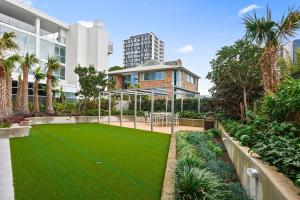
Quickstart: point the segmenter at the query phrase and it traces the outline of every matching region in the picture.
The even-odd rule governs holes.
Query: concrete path
[[[0,199],[3,200],[14,200],[14,193],[13,182],[12,167],[11,163],[10,144],[9,139],[0,139]]]

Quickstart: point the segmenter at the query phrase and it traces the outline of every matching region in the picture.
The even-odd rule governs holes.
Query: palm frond
[[[34,76],[35,80],[39,81],[45,78],[47,76],[43,73],[42,72],[40,67],[37,67],[34,72]]]
[[[9,57],[4,60],[4,68],[6,72],[6,73],[11,74],[16,65],[16,63],[20,62],[21,58],[18,54],[15,54]]]
[[[46,65],[47,69],[47,74],[49,75],[53,75],[51,74],[55,71],[58,71],[60,68],[61,67],[59,61],[54,57],[50,57],[49,56],[48,61]]]
[[[300,29],[300,10],[298,9],[289,9],[287,16],[283,15],[279,24],[278,25],[278,34],[277,36],[282,38],[286,40],[289,38],[287,37],[291,37],[295,36],[296,32],[296,31]]]

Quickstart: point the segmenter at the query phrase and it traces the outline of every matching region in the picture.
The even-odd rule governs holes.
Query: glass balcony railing
[[[0,22],[5,23],[12,26],[19,28],[23,30],[28,31],[32,33],[35,33],[36,29],[34,25],[28,24],[19,20],[8,16],[1,13],[0,14]]]

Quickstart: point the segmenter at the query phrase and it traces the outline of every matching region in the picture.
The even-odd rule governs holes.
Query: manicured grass
[[[88,200],[101,199],[105,200],[114,199],[130,200],[139,199],[151,200],[160,198],[168,152],[170,139],[170,135],[106,125],[90,124],[64,124],[62,125],[43,125],[33,126],[29,137],[10,140],[13,168],[15,195],[17,200],[25,199],[28,200],[69,200],[67,199],[77,200],[81,199]]]

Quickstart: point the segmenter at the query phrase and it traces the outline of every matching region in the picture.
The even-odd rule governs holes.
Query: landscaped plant
[[[177,134],[177,158],[175,174],[176,178],[176,190],[175,195],[176,199],[185,199],[189,200],[196,199],[211,199],[226,200],[230,199],[239,200],[245,200],[249,199],[240,184],[236,182],[237,180],[234,169],[231,163],[225,162],[222,157],[224,147],[221,146],[215,142],[216,138],[220,137],[219,131],[214,130],[201,133],[188,133],[182,132]]]
[[[179,112],[179,117],[182,118],[198,119],[203,119],[205,115],[204,113],[200,113],[193,111],[182,111],[184,112]]]
[[[278,168],[278,170],[285,174],[295,182],[298,180],[297,175],[300,174],[300,139],[299,135],[300,131],[298,127],[288,122],[280,122],[274,121],[269,123],[267,119],[257,116],[250,112],[248,114],[250,121],[247,123],[243,124],[239,122],[231,120],[226,120],[222,122],[225,129],[231,136],[240,141],[242,145],[246,145],[250,147],[250,151],[259,154],[262,160],[263,160]]]

